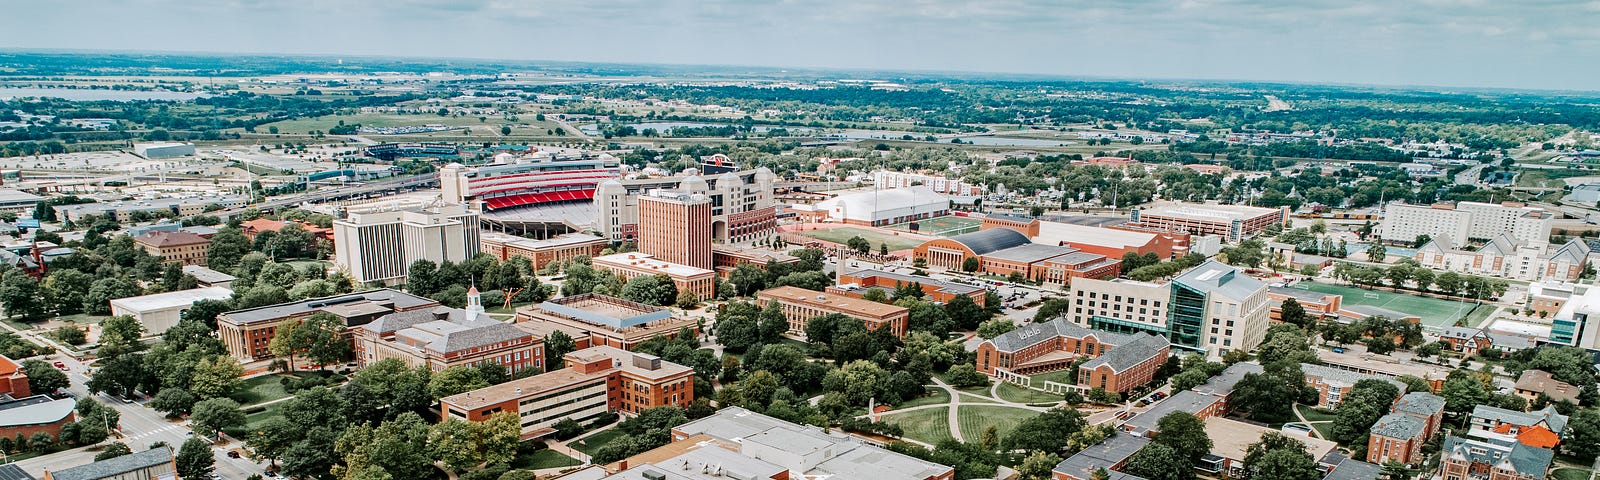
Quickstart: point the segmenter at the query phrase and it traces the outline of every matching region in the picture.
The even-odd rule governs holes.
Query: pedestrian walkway
[[[182,430],[186,428],[178,424],[173,424],[167,426],[143,432],[125,437],[125,440],[136,440],[148,437],[154,435],[175,430]]]

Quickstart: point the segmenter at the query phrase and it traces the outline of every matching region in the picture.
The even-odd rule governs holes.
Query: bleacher
[[[486,209],[493,210],[557,202],[581,200],[591,200],[596,192],[594,188],[588,189],[552,191],[548,192],[530,193],[483,199]]]

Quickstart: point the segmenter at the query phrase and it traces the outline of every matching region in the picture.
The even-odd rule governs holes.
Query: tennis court
[[[979,231],[982,223],[981,219],[951,215],[912,222],[908,222],[889,226],[884,228],[898,231],[919,233],[924,235],[945,236],[952,236]],[[911,229],[911,223],[916,223],[919,228],[915,230]]]
[[[1310,282],[1301,282],[1292,287],[1316,292],[1342,295],[1342,305],[1350,306],[1357,305],[1377,307],[1418,316],[1425,326],[1434,327],[1453,326],[1458,319],[1472,310],[1474,304],[1470,303],[1382,291]]]
[[[917,239],[854,227],[839,227],[841,228],[823,229],[793,232],[800,235],[843,245],[852,237],[859,236],[869,241],[873,246],[875,251],[880,244],[886,244],[888,249],[892,251],[914,248],[924,242]]]

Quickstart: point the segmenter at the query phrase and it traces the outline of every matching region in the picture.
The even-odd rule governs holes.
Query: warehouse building
[[[211,300],[226,301],[232,297],[233,290],[222,287],[205,287],[192,289],[110,300],[110,304],[113,316],[130,315],[143,326],[147,335],[155,336],[160,335],[179,322],[183,313],[189,309],[195,302],[202,300]]]

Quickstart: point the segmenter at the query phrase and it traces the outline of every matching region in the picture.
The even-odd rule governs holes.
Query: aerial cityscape
[[[1600,480],[1600,454],[1600,50],[1595,3],[1166,1],[818,2],[313,2],[309,5],[161,0],[22,1],[0,7],[0,180],[0,480],[1191,480]]]

